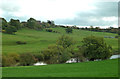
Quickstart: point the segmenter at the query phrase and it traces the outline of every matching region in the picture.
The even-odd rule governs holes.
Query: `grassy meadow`
[[[118,77],[118,59],[112,59],[114,60],[109,60],[97,61],[87,62],[79,63],[63,64],[56,64],[41,66],[32,66],[16,67],[3,67],[3,77]]]
[[[18,30],[18,32],[16,32],[16,35],[4,34],[3,32],[2,37],[2,53],[6,54],[7,53],[23,53],[30,52],[35,53],[39,52],[44,49],[48,47],[51,44],[55,44],[57,39],[62,35],[64,34],[69,36],[73,38],[76,42],[75,46],[80,45],[82,44],[81,40],[82,41],[84,37],[92,35],[97,36],[103,37],[106,36],[113,36],[113,37],[117,35],[117,34],[102,32],[94,32],[82,30],[74,29],[72,34],[66,34],[65,29],[65,28],[58,27],[56,28],[50,28],[56,31],[61,32],[59,33],[46,32],[44,29],[43,31],[39,31],[31,29],[25,28],[27,29],[23,28],[25,29]],[[114,38],[105,38],[105,40],[107,44],[112,46],[113,50],[117,50],[118,48],[118,39]],[[28,43],[26,44],[20,45],[16,44],[16,41],[22,41]]]

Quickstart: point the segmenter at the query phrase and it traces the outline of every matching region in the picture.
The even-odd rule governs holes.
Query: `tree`
[[[43,28],[41,24],[40,26],[41,21],[37,21],[36,19],[32,18],[31,18],[27,20],[26,26],[31,29],[40,30],[44,29]]]
[[[95,27],[95,31],[99,31],[100,29],[100,27]]]
[[[33,29],[36,27],[36,20],[33,18],[31,18],[27,20],[27,27]]]
[[[47,20],[47,23],[51,26],[49,27],[54,27],[55,26],[54,21]]]
[[[72,33],[72,28],[69,27],[65,29],[66,33]]]
[[[65,48],[72,46],[75,42],[72,38],[68,36],[63,35],[60,37],[59,38],[56,43],[58,45],[64,46],[62,47]]]
[[[94,31],[94,27],[92,26],[90,26],[90,31]]]
[[[101,60],[109,58],[112,54],[112,47],[107,45],[104,41],[105,40],[101,37],[90,36],[85,38],[84,38],[82,42],[83,42],[83,47],[85,47],[84,54],[83,52],[84,58],[85,56],[88,60],[93,61],[96,59],[103,59]]]
[[[45,59],[46,63],[51,64],[64,63],[69,59],[72,57],[73,49],[74,49],[72,45],[74,44],[74,42],[72,38],[64,35],[63,35],[57,40],[56,45],[47,46],[49,47],[43,51],[44,57],[44,61]]]
[[[17,29],[13,26],[9,26],[5,28],[5,33],[11,34],[15,34],[16,31],[17,33]]]
[[[21,28],[21,24],[19,20],[17,20],[11,19],[9,23],[9,25],[14,26],[17,30]]]
[[[6,30],[5,29],[8,25],[7,21],[3,18],[2,19],[2,30]]]
[[[20,65],[25,66],[33,65],[33,64],[37,62],[37,58],[36,60],[35,57],[30,53],[23,53],[21,54],[20,55]]]
[[[84,56],[83,55],[85,49],[83,49],[85,48],[81,46],[77,48],[80,48],[74,52],[73,57],[77,58],[76,59],[76,62],[80,62],[78,61],[82,62],[86,60]]]
[[[59,45],[49,45],[51,46],[47,46],[49,47],[43,51],[44,57],[45,62],[49,64],[53,64],[64,63],[69,59],[70,59],[71,55],[68,51],[61,46]]]

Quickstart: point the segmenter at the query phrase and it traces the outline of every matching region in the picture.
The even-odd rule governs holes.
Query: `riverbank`
[[[42,66],[30,66],[14,67],[3,67],[3,77],[117,77],[118,75],[118,59],[110,59],[112,60],[108,59],[110,60],[97,61],[93,61],[80,63],[62,64],[54,64]]]

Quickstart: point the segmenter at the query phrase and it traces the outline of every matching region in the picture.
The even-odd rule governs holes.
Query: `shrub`
[[[37,59],[30,53],[23,53],[21,54],[20,55],[20,65],[25,66],[33,65],[33,64],[37,62]]]
[[[26,42],[18,41],[15,43],[20,44],[26,44]]]
[[[42,52],[39,53],[35,54],[34,53],[35,58],[39,61],[44,61],[44,56]]]
[[[5,33],[7,31],[3,30],[2,29],[2,33]]]
[[[115,38],[119,38],[119,36],[115,36]]]
[[[69,27],[65,29],[66,33],[72,33],[73,29],[72,31],[72,28]]]
[[[6,56],[13,57],[13,58],[17,64],[18,62],[19,64],[20,59],[20,55],[16,53],[8,53],[10,54],[6,54],[8,55]]]
[[[2,67],[15,66],[16,62],[13,57],[3,55],[2,58]]]
[[[54,30],[50,29],[46,29],[47,32],[52,32]]]

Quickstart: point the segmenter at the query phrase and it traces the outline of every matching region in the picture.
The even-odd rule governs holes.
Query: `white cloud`
[[[102,20],[105,21],[117,21],[119,19],[117,17],[113,16],[111,17],[103,17]]]
[[[21,8],[17,11],[12,13],[14,14],[13,15],[18,17],[23,16],[33,17],[37,19],[41,19],[41,18],[54,20],[57,19],[67,19],[65,18],[71,19],[75,17],[77,12],[84,11],[88,11],[96,8],[92,5],[92,0],[91,1],[87,0],[5,0],[1,2],[3,3],[1,4],[6,4],[10,5],[10,6],[5,5],[8,6],[5,8],[9,11],[11,11],[17,9],[17,6]],[[11,6],[12,6],[13,7],[9,7]]]

